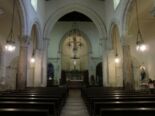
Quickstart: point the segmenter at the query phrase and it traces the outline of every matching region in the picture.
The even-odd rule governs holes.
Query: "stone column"
[[[91,84],[91,80],[90,77],[93,73],[93,62],[92,55],[92,51],[89,51],[88,54],[88,68],[89,76],[88,74],[89,84]]]
[[[36,49],[35,52],[35,57],[36,61],[35,64],[34,77],[34,87],[40,87],[41,85],[41,50],[40,49]]]
[[[42,72],[42,76],[41,81],[43,87],[44,85],[44,88],[47,84],[47,65],[48,51],[48,47],[49,39],[48,38],[44,38],[44,39],[43,43],[44,41],[42,55],[43,55],[42,60],[42,69],[41,67]]]
[[[19,56],[19,63],[18,67],[17,78],[16,89],[21,90],[26,88],[27,73],[27,65],[28,61],[27,58],[28,52],[27,54],[28,50],[29,38],[28,36],[25,36],[21,38],[20,43],[20,49],[19,53],[20,51]]]
[[[126,44],[127,45],[123,45],[123,84],[124,88],[130,90],[134,89],[134,79],[133,75],[132,60],[130,50],[130,46]]]
[[[103,44],[102,48],[103,46],[102,50],[103,48],[102,53],[103,51],[102,60],[102,66],[103,70],[102,68],[103,74],[103,85],[105,88],[108,84],[108,59],[107,46],[107,39],[105,38],[103,38]]]

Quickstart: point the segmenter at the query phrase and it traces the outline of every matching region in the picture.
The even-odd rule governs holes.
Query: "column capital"
[[[129,36],[122,36],[121,39],[122,46],[129,46],[130,42],[129,41],[131,38],[131,36],[127,35]]]
[[[153,0],[153,8],[151,10],[151,12],[150,12],[152,16],[155,16],[155,0]]]
[[[44,41],[49,41],[51,39],[49,38],[43,38]]]
[[[43,40],[44,44],[48,46],[49,44],[50,39],[48,38],[43,38]]]
[[[20,43],[21,47],[28,47],[29,43],[30,43],[31,37],[26,35],[24,37],[23,35],[20,39]]]

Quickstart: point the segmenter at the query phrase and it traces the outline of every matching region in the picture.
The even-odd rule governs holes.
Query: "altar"
[[[78,89],[82,87],[83,81],[83,76],[82,72],[78,71],[68,71],[70,72],[66,72],[67,83],[68,87],[74,89]]]
[[[79,80],[83,80],[83,73],[79,71],[68,71],[67,73],[66,71],[66,76],[67,80],[72,80],[70,81],[76,80],[74,81]]]
[[[69,80],[68,79],[67,84],[70,89],[80,89],[81,88],[83,84],[83,80]]]

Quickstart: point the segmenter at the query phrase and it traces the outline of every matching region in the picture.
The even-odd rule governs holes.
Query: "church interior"
[[[154,58],[155,54],[155,37],[155,0],[0,0],[0,115],[7,116],[31,115],[46,116],[111,116],[114,114],[117,116],[131,115],[152,116],[155,112],[155,62]]]

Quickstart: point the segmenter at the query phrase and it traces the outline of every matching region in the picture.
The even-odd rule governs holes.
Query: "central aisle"
[[[81,99],[81,95],[80,90],[73,90],[75,89],[69,91],[69,97],[68,97],[65,105],[61,113],[61,116],[89,116],[87,109],[82,98]]]

